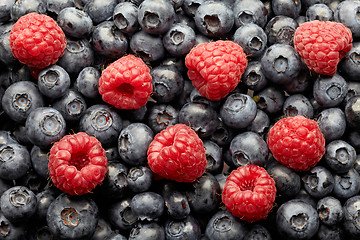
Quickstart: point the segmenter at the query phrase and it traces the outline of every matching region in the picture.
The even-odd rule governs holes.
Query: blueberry
[[[106,238],[104,239],[107,240],[127,240],[127,238],[123,235],[118,233],[114,233],[112,234]]]
[[[305,188],[302,187],[298,193],[295,197],[295,199],[298,199],[304,201],[309,204],[314,208],[316,209],[317,202],[316,199],[311,196],[305,189]]]
[[[65,94],[65,95],[53,104],[53,107],[59,111],[62,115],[66,121],[76,121],[80,119],[86,110],[87,108],[86,100],[84,98],[80,93],[71,89]]]
[[[137,224],[133,229],[132,227],[128,240],[155,240],[153,239],[160,240],[165,240],[165,232],[164,227],[155,222],[144,222],[146,223],[141,223]]]
[[[55,142],[61,139],[66,133],[66,122],[65,120],[59,111],[51,107],[39,107],[32,111],[29,115],[26,120],[25,126],[27,129],[26,133],[29,140],[35,145],[43,149],[47,149]]]
[[[46,189],[42,190],[44,191],[39,192],[36,194],[37,202],[37,208],[35,214],[36,219],[40,221],[46,221],[47,211],[50,205],[56,198],[59,194],[52,189],[48,189],[50,188]]]
[[[335,181],[333,176],[331,172],[326,168],[322,166],[316,166],[312,168],[302,176],[302,182],[303,180],[305,190],[313,197],[318,199],[327,196],[332,193],[333,189],[334,189]]]
[[[112,236],[113,232],[111,228],[111,225],[104,219],[105,218],[99,217],[97,225],[94,233],[92,237],[91,236],[91,240],[102,240],[107,238],[108,237]]]
[[[286,117],[293,117],[298,115],[302,115],[308,118],[313,118],[314,112],[313,106],[311,104],[308,98],[301,94],[294,94],[288,97],[287,97],[283,105],[283,112]]]
[[[207,163],[206,171],[207,171],[212,174],[215,175],[222,172],[224,164],[224,163],[222,159],[222,150],[215,142],[208,140],[204,140],[203,143],[205,150],[206,157]]]
[[[219,107],[221,103],[220,101],[212,101],[201,95],[199,91],[195,88],[193,88],[190,94],[190,102],[194,102],[203,103],[209,105],[213,108],[217,110]]]
[[[27,236],[28,236],[28,240],[48,239],[54,239],[55,237],[50,230],[48,226],[44,223],[42,224],[34,224],[34,226],[29,227],[29,232]]]
[[[26,130],[25,124],[19,124],[15,126],[15,128],[12,133],[16,140],[16,141],[22,145],[27,146],[31,146],[32,144],[29,140],[26,134],[27,128]]]
[[[339,70],[346,75],[348,81],[357,81],[360,72],[358,67],[360,63],[360,42],[352,42],[352,47],[339,64]]]
[[[11,50],[9,38],[10,36],[10,32],[14,24],[15,23],[7,23],[9,24],[0,25],[1,34],[0,35],[0,60],[4,63],[8,65],[13,65],[16,61],[15,57],[13,55]]]
[[[344,100],[345,105],[346,104],[350,98],[356,95],[360,95],[360,82],[348,81],[348,91],[346,96]]]
[[[254,94],[254,97],[253,97],[256,102],[257,108],[258,108],[269,114],[273,114],[278,112],[283,109],[282,108],[283,104],[285,100],[285,95],[283,90],[270,85],[259,92]]]
[[[75,7],[75,0],[47,0],[46,2],[47,10],[48,12],[53,13],[58,15],[62,9],[64,9],[70,7]]]
[[[182,7],[185,13],[190,17],[194,17],[196,12],[200,5],[206,1],[207,0],[184,0]]]
[[[167,104],[157,104],[152,107],[149,111],[148,118],[148,126],[152,129],[154,133],[158,133],[163,130],[167,128],[169,126],[174,125],[178,123],[178,112],[180,112],[171,105]]]
[[[160,217],[161,217],[164,211],[165,206],[163,197],[157,193],[153,192],[144,192],[142,193],[138,193],[132,198],[130,206],[135,216],[136,216],[142,221],[146,220],[151,221],[156,220]]]
[[[297,199],[293,199],[288,201],[281,205],[277,211],[276,216],[276,220],[277,228],[280,234],[289,239],[311,239],[316,233],[319,227],[319,221],[318,214],[315,208],[306,202],[302,200]]]
[[[318,116],[317,117],[317,123],[327,143],[328,142],[333,141],[341,138],[345,132],[346,128],[346,120],[344,112],[339,108],[327,108],[320,112]]]
[[[349,198],[358,194],[360,190],[360,176],[358,172],[353,168],[351,168],[347,173],[339,174],[334,174],[335,183],[333,193],[334,196],[338,198],[344,199]]]
[[[201,231],[200,226],[198,222],[195,218],[190,215],[183,220],[174,220],[168,219],[165,223],[165,235],[167,240],[181,240],[179,239],[195,240],[199,239],[201,235]]]
[[[174,24],[177,23],[185,24],[186,25],[190,27],[194,30],[196,29],[196,25],[192,17],[188,16],[183,9],[184,9],[184,5],[183,4],[181,8],[176,10],[175,20]],[[181,0],[179,1],[183,1],[185,0]]]
[[[260,62],[255,60],[251,61],[249,61],[247,66],[242,76],[242,81],[250,90],[259,91],[261,90],[267,85],[268,81],[264,73]],[[236,41],[235,38],[234,41]]]
[[[233,12],[234,12],[235,25],[237,28],[244,25],[251,23],[257,24],[258,25],[263,28],[267,22],[268,12],[263,2],[259,0],[236,0],[234,4]]]
[[[126,178],[127,180],[128,186],[130,190],[136,193],[140,192],[144,192],[149,190],[152,184],[153,180],[153,173],[148,167],[142,166],[138,166],[140,167],[131,167]]]
[[[62,193],[51,203],[48,209],[47,214],[47,223],[51,232],[57,237],[64,239],[74,239],[89,238],[94,232],[97,225],[99,212],[98,207],[94,201],[90,198],[86,197],[71,196],[64,193]]]
[[[10,11],[12,7],[15,2],[15,0],[5,0],[1,3],[0,8],[0,22],[5,22],[11,19],[10,12]]]
[[[199,137],[208,137],[214,133],[219,123],[218,113],[213,109],[210,105],[201,103],[193,102],[189,102],[182,106],[179,112],[179,122],[190,126],[194,131],[198,133]]]
[[[47,151],[43,150],[37,146],[35,145],[32,146],[30,154],[31,165],[37,174],[45,179],[47,179],[49,176],[48,164]]]
[[[338,199],[331,196],[329,196],[323,198],[318,201],[317,205],[317,209],[319,216],[320,221],[325,224],[330,226],[335,225],[341,222],[344,216],[344,211],[341,203]]]
[[[80,119],[79,126],[80,130],[90,135],[94,136],[105,146],[111,145],[116,143],[116,139],[122,128],[122,120],[118,113],[114,110],[108,106],[103,104],[97,104],[88,108],[85,112]]]
[[[259,109],[257,109],[256,117],[255,118],[252,122],[247,128],[248,131],[252,131],[260,135],[266,134],[265,133],[268,129],[270,125],[270,119],[268,115],[263,111]]]
[[[232,129],[224,125],[224,124],[221,120],[218,126],[214,132],[210,137],[210,140],[222,147],[226,146],[230,143],[232,139],[235,134],[235,130]]]
[[[204,35],[210,37],[221,37],[229,33],[232,28],[234,24],[234,17],[233,10],[228,5],[221,1],[205,1],[196,10],[194,18],[196,26],[198,31]]]
[[[346,102],[345,111],[344,109],[346,119],[349,126],[355,129],[359,129],[360,123],[360,110],[358,106],[359,106],[360,102],[360,95],[356,95],[354,96],[348,100],[347,104]]]
[[[320,4],[315,4],[310,6],[306,11],[306,21],[320,20],[321,21],[329,21],[333,20],[333,12],[330,7],[323,3],[318,3]]]
[[[286,16],[293,18],[297,18],[299,16],[301,8],[301,1],[285,0],[272,0],[272,9],[275,15],[279,15]]]
[[[91,67],[86,67],[81,70],[74,84],[74,88],[84,96],[91,99],[99,97],[100,95],[98,91],[99,83],[100,73],[96,68],[89,66]]]
[[[71,37],[77,38],[81,38],[86,37],[91,33],[93,25],[92,19],[90,17],[85,11],[78,9],[74,7],[65,7],[67,8],[62,8],[62,10],[58,13],[57,20],[59,26],[61,27],[65,34]]]
[[[131,197],[126,197],[122,198],[118,201],[113,202],[108,208],[107,206],[107,216],[112,226],[113,226],[123,231],[128,231],[135,227],[136,223],[138,222],[137,217],[133,212],[131,208]]]
[[[49,98],[59,98],[63,96],[69,89],[71,83],[69,74],[65,71],[65,69],[57,65],[52,65],[40,71],[38,78],[37,84],[40,92],[45,96]]]
[[[359,206],[360,200],[360,196],[358,195],[354,196],[347,199],[343,207],[344,211],[344,216],[343,225],[345,232],[349,234],[351,237],[358,238],[360,235],[360,225],[358,219],[359,219],[360,209],[360,204]]]
[[[344,235],[344,232],[342,227],[338,225],[333,226],[329,226],[320,223],[319,229],[317,233],[317,236],[318,240],[329,240],[327,239],[336,240],[342,240]]]
[[[36,196],[31,190],[23,186],[14,186],[5,191],[1,197],[0,201],[1,211],[8,220],[14,223],[28,220],[35,214],[36,210],[38,204]]]
[[[141,27],[145,32],[158,35],[166,33],[170,28],[174,21],[175,17],[175,11],[173,6],[170,1],[164,0],[145,0],[139,5],[138,12],[138,21]]]
[[[213,240],[234,239],[243,239],[246,235],[248,230],[245,225],[243,221],[238,218],[234,217],[229,211],[225,210],[219,210],[214,214],[208,222],[206,226],[205,232],[205,236],[209,239]]]
[[[92,33],[92,43],[95,50],[99,53],[107,57],[117,59],[123,56],[127,50],[129,45],[128,41],[127,36],[116,27],[113,21],[103,21],[95,27]]]
[[[335,10],[334,11],[334,20],[337,22],[342,23],[351,30],[353,37],[357,38],[358,37],[360,36],[360,24],[357,20],[358,13],[358,9],[360,6],[360,2],[356,1],[344,1],[340,3],[339,3]]]
[[[356,152],[354,148],[348,143],[344,141],[339,139],[340,140],[336,140],[332,141],[326,145],[326,151],[324,157],[324,159],[327,165],[331,168],[334,173],[345,173],[350,170],[353,166],[355,162],[356,158]]]
[[[46,8],[46,2],[42,0],[17,0],[12,6],[10,10],[11,19],[13,20],[17,20],[21,17],[27,14],[32,12],[36,12],[40,14],[45,14],[47,9]]]
[[[9,144],[0,145],[0,177],[5,180],[11,180],[18,179],[25,175],[28,170],[29,170],[31,166],[30,155],[26,147],[22,145],[15,143],[7,143]]]
[[[19,224],[13,223],[6,218],[3,213],[0,213],[0,227],[2,230],[0,233],[0,237],[4,239],[11,240],[20,240],[27,239],[26,236],[27,232],[27,228],[26,224]]]
[[[262,225],[258,224],[253,224],[250,229],[246,235],[243,240],[257,240],[259,239],[270,240],[272,239],[270,233],[267,228]]]
[[[40,176],[35,172],[33,168],[30,168],[27,172],[27,173],[17,180],[16,179],[16,184],[19,185],[27,187],[30,190],[36,194],[44,189],[45,187],[48,183],[48,181]]]
[[[117,5],[117,0],[86,0],[86,2],[84,6],[84,11],[88,13],[88,14],[91,18],[95,26],[96,25],[100,23],[111,18],[116,5]]]
[[[32,110],[36,109],[40,107],[44,106],[44,101],[42,96],[39,90],[36,85],[32,82],[28,81],[23,81],[17,82],[11,85],[6,89],[2,99],[2,108],[7,115],[14,121],[19,122],[24,122]]]
[[[163,43],[164,46],[168,53],[169,53],[173,56],[179,57],[180,56],[185,56],[192,48],[195,45],[196,37],[195,31],[189,26],[183,23],[174,23],[170,28],[164,35],[162,39]]]
[[[133,34],[130,40],[130,47],[132,51],[136,55],[137,55],[142,58],[143,61],[148,62],[152,62],[161,60],[165,55],[165,49],[163,45],[161,37],[157,35],[151,35],[143,30],[141,30]]]
[[[299,25],[293,18],[285,16],[279,15],[281,16],[276,16],[269,20],[265,28],[265,33],[267,34],[268,38],[268,42],[269,46],[276,43],[293,45],[293,39],[295,32],[295,31]]]
[[[9,131],[4,130],[0,130],[0,145],[5,145],[11,143],[18,143],[14,135]]]
[[[227,97],[220,110],[220,116],[225,125],[229,127],[238,129],[245,128],[250,125],[253,120],[255,119],[256,115],[256,111],[257,107],[255,102],[249,95],[240,93],[233,93]]]
[[[130,34],[135,32],[139,29],[138,16],[138,6],[131,2],[119,2],[115,7],[113,14],[113,18],[112,18],[116,27],[122,31],[122,32]]]

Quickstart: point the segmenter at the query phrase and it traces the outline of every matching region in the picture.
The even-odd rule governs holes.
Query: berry
[[[225,41],[219,40],[214,42],[199,44],[188,53],[185,58],[185,63],[188,69],[188,76],[197,90],[199,90],[200,94],[210,100],[217,101],[228,95],[238,84],[241,80],[241,76],[245,70],[247,63],[246,56],[241,46],[232,41]]]
[[[267,141],[269,148],[275,159],[284,165],[298,171],[306,171],[317,164],[325,153],[325,140],[316,122],[301,115],[284,118],[279,120],[275,124],[269,131],[269,135]]]
[[[116,5],[116,6],[113,13],[113,20],[116,27],[122,31],[122,32],[131,34],[137,31],[139,27],[138,18],[137,20],[138,14],[138,7],[132,2],[121,2]]]
[[[227,210],[231,212],[235,216],[249,222],[253,222],[265,219],[272,208],[275,199],[276,193],[275,181],[270,176],[265,169],[256,165],[245,165],[247,166],[242,166],[232,171],[226,180],[222,195],[222,200],[225,205]]]
[[[164,212],[164,208],[165,206],[163,197],[159,194],[154,192],[142,192],[144,193],[139,193],[137,194],[132,198],[130,206],[135,216],[142,221],[146,220],[151,221],[158,219],[163,213]]]
[[[72,135],[67,135],[53,145],[50,151],[48,168],[49,168],[51,178],[56,187],[65,192],[72,195],[80,195],[88,193],[97,185],[103,181],[107,168],[107,160],[105,155],[105,151],[102,147],[100,142],[94,137],[92,137],[82,132]]]
[[[306,22],[297,28],[294,37],[294,46],[296,50],[303,59],[309,69],[314,71],[317,73],[331,76],[335,74],[337,70],[337,66],[340,61],[352,47],[352,33],[346,26],[340,23],[329,21],[323,22],[325,21],[313,20],[315,21]]]
[[[138,109],[146,104],[152,90],[150,70],[142,60],[132,55],[127,55],[117,60],[111,64],[103,71],[99,80],[99,91],[104,101],[114,106],[119,109]]]
[[[181,220],[175,220],[169,219],[164,223],[165,233],[166,239],[171,240],[185,239],[192,240],[200,239],[201,233],[200,225],[199,224],[197,220],[193,217],[189,215],[185,219]]]
[[[331,194],[334,188],[335,182],[334,178],[332,174],[329,170],[322,166],[315,166],[303,175],[302,179],[303,181],[305,190],[307,191],[309,195],[317,199],[322,198]]]
[[[59,12],[57,17],[57,21],[59,25],[67,35],[72,37],[79,38],[85,37],[88,36],[91,31],[92,31],[93,23],[89,15],[85,12],[81,10],[74,7],[68,7],[64,8]]]
[[[13,27],[10,34],[10,44],[11,50],[15,57],[21,62],[35,68],[41,69],[56,63],[59,58],[63,55],[66,45],[65,33],[62,30],[53,19],[46,15],[35,13],[29,13],[18,20]]]
[[[206,168],[207,164],[203,143],[193,129],[183,124],[177,124],[168,127],[156,135],[150,144],[147,153],[148,159],[148,163],[152,171],[165,178],[181,182],[192,182],[203,174]]]
[[[328,225],[332,226],[337,224],[341,222],[344,216],[344,211],[341,202],[337,198],[330,196],[329,196],[319,200],[317,204],[317,209],[319,216],[320,221],[325,224]]]

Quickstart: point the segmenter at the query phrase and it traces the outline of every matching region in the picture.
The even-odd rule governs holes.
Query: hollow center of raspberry
[[[131,84],[127,83],[123,83],[119,85],[116,89],[123,94],[132,95],[134,91],[134,87]]]
[[[252,180],[247,180],[243,181],[240,185],[241,192],[242,191],[247,191],[245,190],[253,191],[255,187],[254,181]]]
[[[77,153],[73,153],[69,162],[69,165],[74,166],[80,171],[82,168],[89,164],[90,161],[88,156],[87,153],[83,152],[79,152]]]

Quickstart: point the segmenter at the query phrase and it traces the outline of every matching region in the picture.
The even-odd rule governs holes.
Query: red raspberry
[[[233,170],[227,178],[222,193],[222,200],[225,205],[227,210],[231,212],[235,216],[249,222],[259,221],[260,220],[265,219],[272,208],[276,195],[275,181],[271,178],[264,168],[256,165],[245,165]]]
[[[269,131],[267,141],[269,148],[275,159],[284,165],[297,171],[307,171],[318,163],[324,154],[325,152],[325,139],[317,123],[313,120],[306,118],[301,115],[284,118],[275,123],[275,124]]]
[[[105,152],[100,143],[95,137],[90,136],[83,132],[72,135],[67,135],[53,145],[50,151],[48,166],[51,178],[56,187],[65,192],[72,195],[80,195],[88,193],[100,183],[102,182],[107,171],[107,160]]]
[[[337,70],[337,66],[340,61],[352,47],[352,33],[346,26],[340,23],[329,21],[323,22],[325,21],[313,20],[315,21],[306,22],[300,25],[296,30],[294,37],[294,46],[296,50],[302,58],[310,70],[312,70],[320,74],[333,76]]]
[[[147,152],[149,165],[152,171],[161,176],[168,179],[180,182],[192,182],[206,171],[207,162],[203,143],[194,130],[183,124],[175,124],[177,125],[172,125],[163,130],[155,136],[153,140],[150,144]]]
[[[17,22],[14,25],[10,33],[10,47],[13,54],[19,61],[31,67],[35,67],[39,69],[42,69],[48,66],[56,63],[59,58],[63,55],[66,45],[65,34],[55,21],[47,15],[35,13],[30,13],[19,18]]]
[[[129,55],[122,57],[111,64],[103,71],[99,80],[99,91],[102,96],[103,100],[119,109],[138,109],[146,104],[152,91],[152,86],[151,82],[152,78],[150,74],[150,70],[146,64],[139,58],[132,55]]]
[[[241,76],[245,70],[247,63],[246,56],[241,46],[232,41],[227,41],[219,40],[215,42],[205,43],[200,44],[191,50],[187,55],[185,59],[185,63],[188,69],[188,76],[194,86],[199,92],[203,96],[210,100],[217,101],[223,98],[236,87],[241,80]]]

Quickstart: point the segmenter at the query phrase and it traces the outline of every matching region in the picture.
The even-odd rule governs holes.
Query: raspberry
[[[163,130],[155,136],[153,140],[150,144],[147,152],[149,165],[152,171],[162,177],[179,182],[192,182],[206,171],[207,162],[203,143],[194,130],[183,124],[175,124],[177,125],[172,125]]]
[[[352,33],[346,26],[340,23],[329,21],[323,22],[325,21],[313,20],[315,21],[306,22],[302,24],[296,29],[294,37],[294,46],[296,50],[302,58],[310,70],[312,70],[320,74],[333,76],[337,70],[337,66],[340,61],[352,47]]]
[[[249,222],[253,222],[265,219],[272,208],[276,195],[275,181],[271,178],[264,168],[256,165],[245,165],[233,170],[227,178],[223,189],[222,200],[225,205],[227,210],[231,212],[235,216]]]
[[[152,78],[150,74],[150,70],[146,64],[139,58],[132,55],[128,55],[123,57],[122,57],[111,64],[103,71],[99,80],[99,90],[103,100],[119,109],[138,109],[146,104],[152,91],[152,86],[151,82]]]
[[[67,135],[53,145],[50,151],[48,166],[51,178],[56,187],[65,192],[72,195],[81,195],[89,192],[102,182],[107,171],[107,160],[105,152],[100,143],[95,137],[90,136],[83,132],[72,135]]]
[[[269,131],[267,141],[269,148],[275,159],[284,165],[297,171],[307,171],[318,163],[324,154],[325,152],[325,139],[317,123],[313,120],[306,118],[301,115],[284,118],[275,123],[275,124]]]
[[[236,87],[241,80],[241,76],[245,70],[247,63],[246,56],[241,46],[232,41],[227,41],[219,40],[215,42],[205,43],[200,44],[191,50],[187,55],[185,59],[185,63],[188,69],[188,76],[194,86],[199,92],[203,96],[210,100],[217,101],[223,98]]]
[[[10,47],[13,54],[19,61],[31,67],[35,67],[39,69],[42,69],[48,66],[56,63],[59,58],[63,55],[66,45],[65,34],[55,21],[47,15],[35,13],[30,13],[21,17],[20,17],[11,30],[9,39],[10,43]]]

